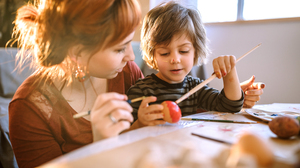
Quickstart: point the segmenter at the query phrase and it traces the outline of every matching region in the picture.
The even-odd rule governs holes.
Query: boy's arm
[[[236,68],[235,66],[234,68],[232,68],[230,72],[224,77],[223,76],[223,81],[225,96],[230,100],[240,100],[242,96],[240,84],[237,73]]]

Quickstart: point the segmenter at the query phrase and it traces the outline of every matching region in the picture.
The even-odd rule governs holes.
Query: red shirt
[[[68,103],[63,97],[58,89],[48,81],[46,85],[32,85],[38,78],[33,75],[26,79],[18,89],[15,94],[9,106],[9,125],[10,137],[13,148],[19,167],[35,167],[73,150],[93,142],[91,126],[90,121],[83,118],[73,119],[73,115],[77,113]],[[116,78],[108,80],[108,92],[117,92],[123,94],[125,94],[129,87],[134,84],[139,78],[143,78],[143,75],[138,66],[133,62],[128,62],[121,73],[120,72]]]

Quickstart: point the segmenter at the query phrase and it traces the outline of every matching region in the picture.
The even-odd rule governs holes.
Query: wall
[[[209,75],[213,72],[211,62],[216,56],[223,55],[235,55],[237,58],[245,53],[258,44],[262,42],[262,45],[238,63],[237,68],[240,81],[244,81],[251,77],[251,75],[255,75],[257,80],[266,83],[266,87],[262,96],[258,104],[275,103],[300,103],[300,43],[300,20],[286,20],[288,21],[264,22],[233,23],[227,24],[210,24],[206,25],[207,35],[210,41],[209,47],[213,51],[207,66]],[[210,86],[220,89],[222,88],[222,80],[215,79],[210,84]]]
[[[149,10],[149,0],[138,0],[139,3],[141,7],[142,17],[141,24],[142,22],[144,17]],[[133,41],[140,41],[141,23],[140,26],[137,27],[135,34],[133,38]]]

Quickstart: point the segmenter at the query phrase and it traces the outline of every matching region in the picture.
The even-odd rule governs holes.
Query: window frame
[[[277,18],[264,19],[250,20],[245,20],[243,16],[244,4],[244,0],[238,0],[237,12],[237,16],[235,21],[231,21],[213,22],[206,22],[203,24],[208,25],[226,24],[243,23],[255,23],[270,22],[274,22],[291,21],[300,21],[300,15],[299,17],[295,17]],[[197,2],[198,4],[198,1]],[[201,11],[200,12],[201,14]]]

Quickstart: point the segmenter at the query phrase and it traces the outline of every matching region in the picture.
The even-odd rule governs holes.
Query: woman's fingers
[[[113,111],[108,115],[108,116],[110,120],[111,120],[113,124],[120,121],[124,121],[133,122],[133,116],[128,111],[121,109]]]
[[[116,93],[105,93],[98,96],[91,111],[91,123],[93,131],[94,141],[95,141],[117,135],[124,130],[130,127],[130,122],[132,122],[133,118],[131,114],[132,111],[132,107],[124,100],[127,100],[127,96]]]
[[[126,129],[129,129],[131,125],[128,121],[120,120],[122,121],[120,121],[117,123],[111,126],[111,132],[108,132],[109,135],[110,133],[110,137],[115,136],[119,135],[118,134]]]
[[[127,100],[127,96],[125,95],[120,94],[112,92],[111,93],[107,93],[101,94],[97,97],[96,101],[95,101],[93,109],[99,109],[97,108],[102,107],[108,103],[109,103],[113,100],[116,100],[123,101]]]

